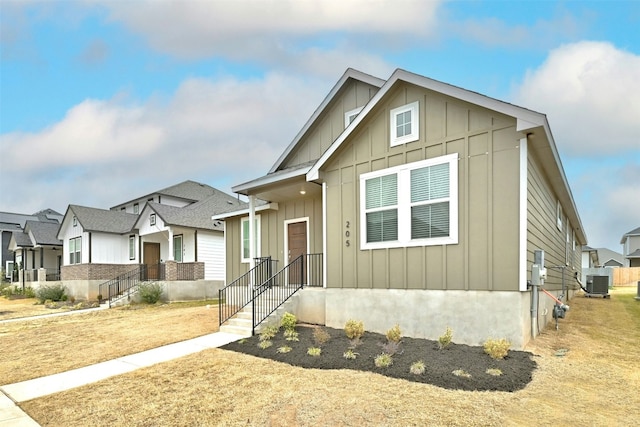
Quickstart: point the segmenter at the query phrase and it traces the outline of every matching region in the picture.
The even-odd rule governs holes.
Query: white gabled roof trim
[[[248,191],[254,188],[297,177],[306,175],[313,165],[308,165],[304,167],[294,168],[288,171],[284,170],[277,173],[273,173],[251,181],[232,187],[232,192],[247,195]]]
[[[249,208],[241,210],[214,215],[210,218],[213,220],[218,220],[236,216],[244,216],[249,214]],[[263,211],[268,210],[278,210],[279,207],[277,202],[273,202],[255,207],[255,212]]]
[[[355,79],[379,88],[383,86],[385,82],[384,80],[351,68],[348,68],[337,83],[333,87],[329,93],[318,107],[293,140],[280,156],[269,171],[270,174],[278,170],[286,158],[296,146],[298,143],[336,95],[349,79]]]

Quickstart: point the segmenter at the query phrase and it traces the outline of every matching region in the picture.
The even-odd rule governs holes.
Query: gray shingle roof
[[[12,234],[13,239],[15,242],[17,247],[23,248],[28,247],[33,247],[33,243],[30,238],[28,234],[21,230],[17,231],[14,231]]]
[[[25,235],[30,231],[33,236],[35,245],[58,246],[62,245],[62,241],[56,237],[59,230],[60,224],[54,222],[54,223],[35,221],[27,221],[25,228]]]
[[[124,212],[100,209],[75,205],[69,205],[69,209],[76,217],[78,221],[82,226],[85,231],[94,231],[119,234],[130,232],[133,228],[138,218],[138,215]]]
[[[181,183],[173,185],[146,195],[125,202],[112,207],[111,209],[115,209],[121,206],[126,205],[135,201],[145,201],[157,195],[164,196],[169,196],[186,200],[192,203],[203,200],[219,192],[220,191],[208,185],[196,182],[191,180],[188,180]]]

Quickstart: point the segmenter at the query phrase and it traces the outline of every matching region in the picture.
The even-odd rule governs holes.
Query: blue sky
[[[108,1],[102,0],[60,1],[0,0],[0,211],[27,213],[50,207],[64,213],[69,203],[105,208],[191,178],[229,192],[232,186],[265,174],[348,66],[385,79],[398,67],[547,114],[590,245],[620,251],[620,236],[640,224],[640,1],[332,1]]]

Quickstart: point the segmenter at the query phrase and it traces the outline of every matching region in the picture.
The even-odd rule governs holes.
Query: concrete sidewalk
[[[39,425],[15,404],[88,384],[145,367],[195,353],[203,350],[219,347],[242,338],[244,336],[222,332],[212,334],[164,346],[101,363],[61,373],[8,385],[0,386],[0,427],[28,427]]]

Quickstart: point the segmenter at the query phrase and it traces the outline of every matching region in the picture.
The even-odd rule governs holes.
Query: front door
[[[287,225],[288,247],[288,263],[290,263],[301,255],[305,255],[307,251],[307,223],[304,221],[300,222],[290,223]],[[303,267],[301,272],[299,268],[291,268],[289,278],[290,283],[299,283],[302,277],[302,284],[306,284],[306,259],[303,259]]]
[[[144,254],[144,263],[146,267],[147,274],[147,278],[153,280],[159,279],[160,255],[160,243],[155,243],[145,242],[143,246]]]

